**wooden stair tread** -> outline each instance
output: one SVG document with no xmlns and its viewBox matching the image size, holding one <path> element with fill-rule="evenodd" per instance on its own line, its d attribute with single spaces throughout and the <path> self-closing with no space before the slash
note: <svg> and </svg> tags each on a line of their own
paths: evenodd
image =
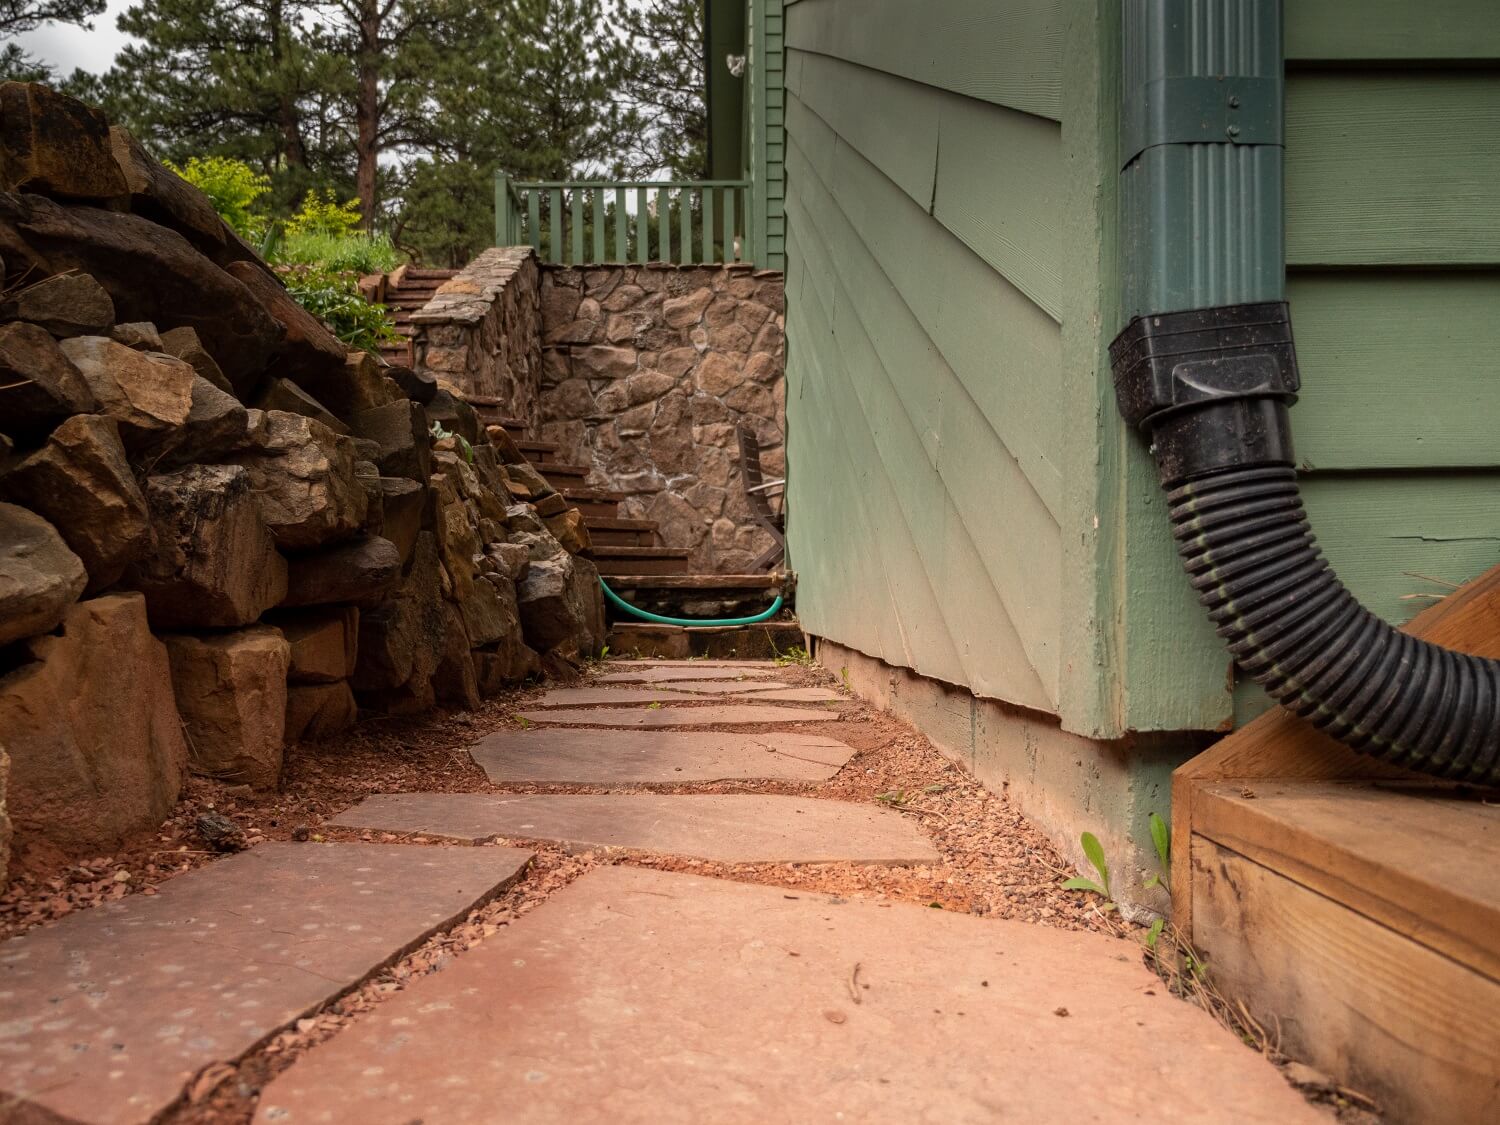
<svg viewBox="0 0 1500 1125">
<path fill-rule="evenodd" d="M 691 590 L 759 590 L 778 588 L 784 584 L 784 577 L 776 574 L 683 574 L 679 575 L 625 575 L 609 576 L 610 587 L 617 590 L 632 589 Z"/>
<path fill-rule="evenodd" d="M 600 546 L 593 549 L 593 554 L 597 557 L 620 559 L 686 559 L 692 554 L 691 549 L 654 546 L 641 547 L 619 546 Z"/>
<path fill-rule="evenodd" d="M 584 523 L 589 530 L 612 530 L 654 532 L 659 528 L 657 521 L 612 517 L 594 516 L 585 514 Z"/>
<path fill-rule="evenodd" d="M 565 499 L 569 500 L 620 503 L 628 497 L 624 493 L 584 486 L 578 487 L 568 487 L 560 490 Z"/>
<path fill-rule="evenodd" d="M 1473 789 L 1427 782 L 1258 781 L 1205 785 L 1194 798 L 1194 832 L 1384 924 L 1441 953 L 1500 978 L 1500 808 L 1485 805 Z"/>
</svg>

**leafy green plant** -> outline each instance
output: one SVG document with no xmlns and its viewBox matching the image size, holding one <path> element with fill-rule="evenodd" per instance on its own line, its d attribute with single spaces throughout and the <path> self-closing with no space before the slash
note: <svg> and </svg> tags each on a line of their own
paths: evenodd
<svg viewBox="0 0 1500 1125">
<path fill-rule="evenodd" d="M 1109 868 L 1102 846 L 1096 836 L 1088 831 L 1081 834 L 1081 843 L 1086 856 L 1098 875 L 1097 881 L 1082 877 L 1074 877 L 1065 881 L 1062 885 L 1065 889 L 1089 891 L 1099 895 L 1106 900 L 1106 909 L 1114 906 L 1110 878 Z"/>
<path fill-rule="evenodd" d="M 361 225 L 362 219 L 358 199 L 337 200 L 332 189 L 314 189 L 308 193 L 299 209 L 286 224 L 287 236 L 316 235 L 339 237 L 355 233 Z"/>
<path fill-rule="evenodd" d="M 279 271 L 291 296 L 306 310 L 325 323 L 340 341 L 351 348 L 375 351 L 381 344 L 400 341 L 388 318 L 385 306 L 368 303 L 360 293 L 354 276 L 315 268 L 293 268 Z"/>
<path fill-rule="evenodd" d="M 1164 879 L 1170 872 L 1170 832 L 1162 817 L 1153 811 L 1149 816 L 1149 828 L 1161 870 L 1147 879 L 1144 884 L 1147 889 L 1164 884 Z"/>
<path fill-rule="evenodd" d="M 288 229 L 271 251 L 277 263 L 320 267 L 333 272 L 363 275 L 390 271 L 398 265 L 399 255 L 384 233 L 368 234 L 360 232 L 333 233 L 314 229 L 295 231 Z"/>
<path fill-rule="evenodd" d="M 802 645 L 793 645 L 783 652 L 778 650 L 774 660 L 775 666 L 784 667 L 791 665 L 795 665 L 807 667 L 812 665 L 813 661 L 810 655 Z"/>
<path fill-rule="evenodd" d="M 904 806 L 908 800 L 908 794 L 903 790 L 895 790 L 876 795 L 875 800 L 885 805 L 898 808 Z"/>
<path fill-rule="evenodd" d="M 1157 949 L 1158 944 L 1164 929 L 1165 920 L 1159 917 L 1153 921 L 1148 929 L 1144 939 L 1146 946 L 1154 953 Z"/>
<path fill-rule="evenodd" d="M 204 193 L 222 219 L 242 237 L 250 238 L 261 221 L 256 213 L 256 204 L 271 188 L 270 180 L 242 161 L 222 156 L 194 156 L 180 167 L 167 162 L 167 167 Z"/>
</svg>

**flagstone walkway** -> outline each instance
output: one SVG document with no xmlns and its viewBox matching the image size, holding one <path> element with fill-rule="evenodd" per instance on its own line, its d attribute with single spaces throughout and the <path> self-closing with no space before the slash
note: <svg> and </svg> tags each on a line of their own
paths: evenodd
<svg viewBox="0 0 1500 1125">
<path fill-rule="evenodd" d="M 326 821 L 326 830 L 384 842 L 272 842 L 165 882 L 154 896 L 133 895 L 0 944 L 0 1123 L 63 1120 L 114 1125 L 161 1120 L 427 1125 L 505 1122 L 1126 1122 L 1309 1122 L 1323 1119 L 1272 1067 L 1197 1008 L 1170 997 L 1132 942 L 1103 934 L 951 913 L 918 905 L 686 874 L 672 864 L 863 864 L 868 870 L 941 863 L 928 816 L 905 801 L 838 800 L 831 779 L 860 767 L 856 748 L 826 734 L 861 705 L 831 689 L 781 681 L 771 664 L 693 662 L 614 665 L 587 688 L 555 690 L 528 704 L 517 727 L 476 740 L 469 751 L 493 790 L 374 794 Z M 218 1117 L 206 1095 L 235 1075 L 233 1063 L 284 1026 L 317 1027 L 327 1006 L 478 906 L 539 876 L 527 867 L 547 847 L 591 856 L 575 877 L 524 914 L 486 924 L 466 948 L 434 958 L 284 1062 L 264 1067 L 265 1085 L 240 1085 Z M 787 792 L 720 792 L 722 784 L 804 786 Z M 603 792 L 504 791 L 536 785 Z"/>
</svg>

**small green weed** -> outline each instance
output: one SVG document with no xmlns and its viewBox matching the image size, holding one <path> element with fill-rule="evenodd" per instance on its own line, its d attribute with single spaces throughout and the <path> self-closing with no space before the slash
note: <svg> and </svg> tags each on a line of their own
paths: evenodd
<svg viewBox="0 0 1500 1125">
<path fill-rule="evenodd" d="M 1065 881 L 1062 885 L 1065 889 L 1088 891 L 1099 895 L 1105 899 L 1105 909 L 1115 909 L 1110 881 L 1110 871 L 1102 846 L 1096 836 L 1088 831 L 1081 834 L 1081 843 L 1086 856 L 1098 875 L 1097 881 L 1082 877 L 1074 877 Z"/>
<path fill-rule="evenodd" d="M 1164 820 L 1157 813 L 1153 812 L 1149 814 L 1149 825 L 1151 837 L 1157 854 L 1161 870 L 1146 880 L 1144 884 L 1145 889 L 1160 886 L 1165 887 L 1165 879 L 1170 873 L 1170 832 Z"/>
<path fill-rule="evenodd" d="M 517 714 L 512 716 L 513 720 L 524 730 L 528 730 L 534 725 L 529 719 L 522 715 Z"/>
</svg>

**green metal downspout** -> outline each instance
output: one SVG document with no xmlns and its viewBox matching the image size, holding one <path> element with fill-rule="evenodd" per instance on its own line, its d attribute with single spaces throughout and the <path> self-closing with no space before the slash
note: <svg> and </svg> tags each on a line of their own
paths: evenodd
<svg viewBox="0 0 1500 1125">
<path fill-rule="evenodd" d="M 1133 317 L 1181 310 L 1282 300 L 1284 287 L 1282 6 L 1280 0 L 1125 0 L 1123 24 L 1120 203 L 1123 277 L 1121 327 Z"/>
</svg>

